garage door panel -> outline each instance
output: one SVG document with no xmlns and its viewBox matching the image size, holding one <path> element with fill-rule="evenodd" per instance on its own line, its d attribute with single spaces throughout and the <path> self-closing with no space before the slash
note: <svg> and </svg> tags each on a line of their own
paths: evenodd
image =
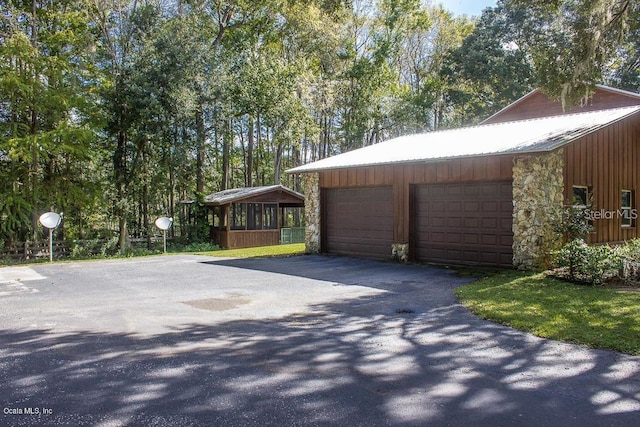
<svg viewBox="0 0 640 427">
<path fill-rule="evenodd" d="M 500 259 L 497 253 L 493 252 L 481 252 L 480 255 L 480 263 L 485 264 L 494 265 L 498 265 L 499 263 L 499 259 Z"/>
<path fill-rule="evenodd" d="M 513 236 L 511 235 L 503 235 L 499 236 L 501 246 L 505 246 L 512 245 L 513 240 Z"/>
<path fill-rule="evenodd" d="M 482 182 L 467 184 L 438 184 L 420 185 L 416 187 L 414 204 L 415 208 L 415 236 L 416 260 L 440 263 L 512 266 L 512 182 Z"/>
<path fill-rule="evenodd" d="M 493 246 L 498 245 L 499 241 L 499 236 L 495 235 L 488 234 L 484 234 L 482 235 L 481 236 L 480 243 L 483 245 L 489 245 Z"/>
<path fill-rule="evenodd" d="M 481 222 L 483 230 L 484 229 L 496 229 L 498 228 L 499 220 L 498 218 L 482 218 Z"/>
<path fill-rule="evenodd" d="M 391 187 L 368 187 L 366 188 L 342 188 L 325 190 L 326 215 L 325 222 L 325 251 L 330 253 L 361 257 L 385 259 L 389 257 L 393 238 L 393 195 Z"/>
<path fill-rule="evenodd" d="M 500 253 L 499 265 L 508 266 L 512 266 L 513 264 L 513 258 L 512 254 Z"/>
<path fill-rule="evenodd" d="M 440 232 L 432 232 L 430 235 L 430 239 L 434 242 L 438 243 L 440 242 L 444 242 L 445 240 L 445 234 Z"/>
<path fill-rule="evenodd" d="M 453 232 L 452 233 L 448 233 L 447 240 L 452 243 L 462 243 L 462 235 L 461 233 Z"/>
<path fill-rule="evenodd" d="M 509 201 L 502 201 L 500 204 L 500 208 L 501 212 L 509 212 L 511 213 L 513 209 L 513 201 L 511 200 L 507 200 Z"/>
<path fill-rule="evenodd" d="M 478 202 L 473 202 L 469 201 L 471 202 L 465 202 L 464 205 L 464 209 L 463 209 L 465 213 L 472 212 L 478 212 L 480 205 Z"/>
<path fill-rule="evenodd" d="M 429 219 L 432 226 L 433 227 L 443 228 L 446 227 L 446 221 L 447 221 L 445 217 L 433 217 Z"/>
<path fill-rule="evenodd" d="M 468 233 L 464 233 L 464 243 L 467 244 L 475 245 L 479 243 L 480 240 L 478 235 L 476 234 Z"/>
<path fill-rule="evenodd" d="M 449 217 L 445 219 L 446 225 L 449 228 L 460 229 L 462 226 L 463 222 L 463 218 L 461 217 Z"/>
<path fill-rule="evenodd" d="M 478 218 L 473 218 L 465 217 L 463 220 L 463 227 L 465 227 L 465 229 L 471 229 L 478 228 L 480 223 L 480 219 Z"/>
</svg>

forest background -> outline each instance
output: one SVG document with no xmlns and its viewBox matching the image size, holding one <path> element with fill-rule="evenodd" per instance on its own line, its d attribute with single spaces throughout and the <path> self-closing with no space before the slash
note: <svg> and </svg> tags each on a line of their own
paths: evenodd
<svg viewBox="0 0 640 427">
<path fill-rule="evenodd" d="M 475 124 L 538 86 L 568 107 L 586 100 L 597 82 L 636 92 L 640 85 L 640 6 L 637 0 L 500 0 L 479 17 L 455 17 L 431 0 L 4 0 L 0 5 L 0 247 L 20 241 L 43 239 L 37 216 L 46 211 L 65 211 L 58 238 L 81 239 L 118 237 L 121 250 L 127 247 L 130 238 L 148 236 L 158 215 L 175 216 L 184 236 L 187 221 L 181 200 L 201 200 L 208 193 L 236 187 L 282 184 L 300 191 L 299 177 L 283 173 L 289 168 L 401 135 Z M 192 240 L 207 239 L 198 233 L 187 236 Z"/>
</svg>

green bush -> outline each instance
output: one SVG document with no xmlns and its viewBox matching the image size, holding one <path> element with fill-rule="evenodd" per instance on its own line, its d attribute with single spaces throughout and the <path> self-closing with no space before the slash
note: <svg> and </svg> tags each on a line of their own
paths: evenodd
<svg viewBox="0 0 640 427">
<path fill-rule="evenodd" d="M 218 251 L 221 249 L 218 245 L 208 242 L 194 242 L 184 245 L 176 245 L 172 247 L 172 251 L 179 252 L 205 252 Z"/>
<path fill-rule="evenodd" d="M 586 263 L 587 256 L 586 252 L 587 244 L 581 239 L 575 239 L 566 244 L 559 250 L 554 252 L 554 255 L 556 267 L 559 267 L 568 269 L 568 278 L 573 281 L 577 279 L 578 274 Z"/>
<path fill-rule="evenodd" d="M 567 205 L 563 206 L 560 211 L 556 213 L 557 217 L 560 218 L 560 222 L 553 227 L 555 232 L 563 236 L 568 241 L 574 241 L 577 239 L 585 239 L 594 229 L 593 223 L 590 219 L 589 210 L 593 208 L 591 203 L 586 207 L 580 206 L 576 206 L 568 202 Z"/>
<path fill-rule="evenodd" d="M 572 281 L 579 283 L 584 283 L 592 285 L 600 285 L 610 278 L 618 276 L 621 268 L 621 258 L 619 254 L 619 250 L 606 245 L 600 245 L 588 246 L 583 239 L 576 239 L 564 245 L 560 250 L 555 252 L 556 265 L 560 267 L 568 270 L 567 278 Z"/>
<path fill-rule="evenodd" d="M 118 253 L 119 243 L 119 238 L 118 236 L 114 236 L 104 242 L 101 248 L 101 254 L 105 257 L 114 255 Z"/>
<path fill-rule="evenodd" d="M 153 255 L 159 254 L 163 251 L 159 250 L 155 250 L 144 248 L 140 248 L 132 247 L 123 253 L 118 256 L 123 257 L 133 257 Z"/>
<path fill-rule="evenodd" d="M 91 240 L 84 240 L 74 241 L 72 245 L 71 250 L 70 257 L 73 259 L 82 259 L 89 258 L 101 252 L 101 246 L 104 240 L 98 239 L 93 239 Z"/>
<path fill-rule="evenodd" d="M 634 239 L 627 242 L 618 248 L 618 255 L 621 261 L 621 265 L 619 275 L 622 280 L 628 283 L 636 283 L 640 282 L 640 239 Z"/>
</svg>

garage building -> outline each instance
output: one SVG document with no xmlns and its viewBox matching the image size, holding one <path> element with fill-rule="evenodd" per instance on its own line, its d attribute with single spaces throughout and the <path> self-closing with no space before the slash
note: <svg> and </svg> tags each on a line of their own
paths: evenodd
<svg viewBox="0 0 640 427">
<path fill-rule="evenodd" d="M 305 185 L 307 233 L 306 239 L 307 251 L 372 258 L 460 265 L 540 267 L 560 237 L 553 230 L 562 205 L 577 198 L 590 199 L 598 209 L 618 214 L 595 220 L 595 231 L 590 237 L 591 242 L 614 242 L 640 237 L 633 217 L 623 214 L 637 209 L 636 191 L 640 186 L 640 95 L 598 85 L 590 103 L 576 110 L 564 114 L 558 104 L 535 90 L 477 126 L 404 136 L 294 168 L 288 172 L 303 174 Z"/>
</svg>

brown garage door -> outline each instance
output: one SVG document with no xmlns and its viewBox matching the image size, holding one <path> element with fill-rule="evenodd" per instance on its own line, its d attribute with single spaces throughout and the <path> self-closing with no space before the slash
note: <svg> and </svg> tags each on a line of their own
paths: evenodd
<svg viewBox="0 0 640 427">
<path fill-rule="evenodd" d="M 421 261 L 441 263 L 496 266 L 512 266 L 512 182 L 484 182 L 465 184 L 436 184 L 416 186 L 414 191 L 415 221 L 415 235 L 416 259 Z"/>
<path fill-rule="evenodd" d="M 324 217 L 325 223 L 323 241 L 323 251 L 336 254 L 379 259 L 388 259 L 391 254 L 391 248 L 393 237 L 393 195 L 391 187 L 368 187 L 361 188 L 326 189 L 324 199 Z"/>
</svg>

